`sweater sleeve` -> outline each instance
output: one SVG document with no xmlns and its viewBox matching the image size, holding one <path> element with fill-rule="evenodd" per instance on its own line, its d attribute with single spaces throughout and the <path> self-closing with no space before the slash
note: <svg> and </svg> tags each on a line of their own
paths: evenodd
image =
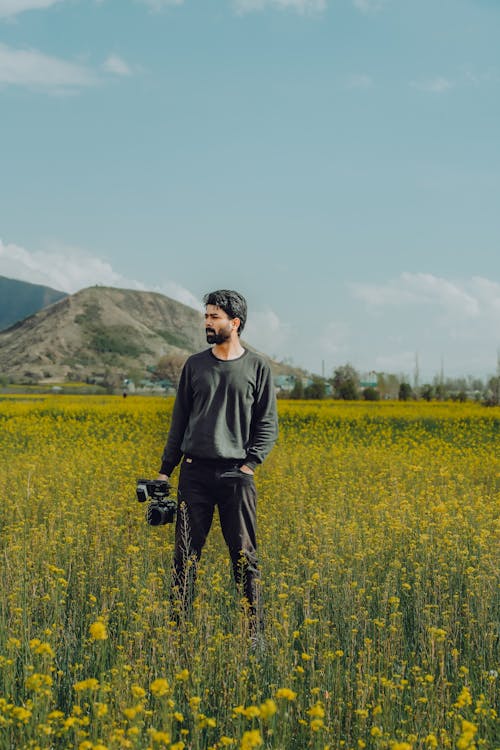
<svg viewBox="0 0 500 750">
<path fill-rule="evenodd" d="M 182 458 L 182 452 L 181 447 L 189 417 L 192 404 L 192 394 L 190 380 L 190 371 L 189 364 L 187 361 L 182 371 L 173 410 L 170 428 L 165 447 L 163 452 L 160 473 L 170 475 Z"/>
<path fill-rule="evenodd" d="M 278 425 L 276 396 L 271 371 L 266 363 L 261 370 L 255 400 L 250 443 L 244 464 L 253 470 L 257 465 L 262 463 L 271 450 L 278 437 Z"/>
</svg>

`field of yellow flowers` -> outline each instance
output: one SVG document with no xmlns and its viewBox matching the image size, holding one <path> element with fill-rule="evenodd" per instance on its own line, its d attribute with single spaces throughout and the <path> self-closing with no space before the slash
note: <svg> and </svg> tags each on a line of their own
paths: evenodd
<svg viewBox="0 0 500 750">
<path fill-rule="evenodd" d="M 137 476 L 156 476 L 173 402 L 167 399 L 51 396 L 0 400 L 0 577 L 0 750 L 207 750 L 211 748 L 298 750 L 402 750 L 500 748 L 499 699 L 500 602 L 499 571 L 500 409 L 469 404 L 280 402 L 280 441 L 258 473 L 260 550 L 266 618 L 264 650 L 251 651 L 220 530 L 215 523 L 199 567 L 197 595 L 191 620 L 179 629 L 168 606 L 173 527 L 148 527 L 134 493 Z"/>
</svg>

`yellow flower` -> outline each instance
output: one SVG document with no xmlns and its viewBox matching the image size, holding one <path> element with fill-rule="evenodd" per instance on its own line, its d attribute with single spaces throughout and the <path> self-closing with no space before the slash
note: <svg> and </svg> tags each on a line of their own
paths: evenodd
<svg viewBox="0 0 500 750">
<path fill-rule="evenodd" d="M 317 732 L 324 728 L 324 723 L 322 719 L 316 718 L 318 719 L 315 719 L 311 720 L 310 725 L 311 729 L 313 732 Z"/>
<path fill-rule="evenodd" d="M 88 679 L 75 683 L 73 687 L 75 691 L 80 692 L 87 690 L 95 691 L 100 687 L 99 682 L 96 678 L 88 678 Z"/>
<path fill-rule="evenodd" d="M 242 713 L 245 717 L 250 719 L 257 718 L 260 716 L 260 708 L 254 705 L 251 705 L 243 710 Z"/>
<path fill-rule="evenodd" d="M 32 690 L 36 692 L 42 691 L 44 687 L 46 688 L 52 686 L 53 681 L 50 675 L 35 673 L 27 678 L 25 682 L 27 689 Z"/>
<path fill-rule="evenodd" d="M 108 705 L 105 703 L 98 702 L 95 704 L 96 708 L 96 714 L 98 717 L 102 717 L 106 715 L 108 712 Z"/>
<path fill-rule="evenodd" d="M 171 739 L 170 735 L 166 732 L 153 729 L 149 730 L 152 741 L 156 743 L 162 743 L 166 744 L 170 743 Z"/>
<path fill-rule="evenodd" d="M 92 640 L 96 641 L 101 640 L 106 640 L 108 637 L 108 635 L 105 623 L 99 620 L 90 625 L 89 629 L 90 635 Z"/>
<path fill-rule="evenodd" d="M 325 712 L 323 705 L 321 701 L 317 701 L 306 713 L 313 718 L 324 718 Z"/>
<path fill-rule="evenodd" d="M 466 706 L 470 706 L 472 703 L 472 697 L 469 688 L 466 686 L 464 686 L 461 691 L 454 706 L 458 708 L 462 708 Z"/>
<path fill-rule="evenodd" d="M 244 732 L 240 742 L 240 750 L 251 750 L 254 748 L 259 747 L 263 744 L 263 740 L 259 730 L 252 730 Z"/>
<path fill-rule="evenodd" d="M 132 685 L 131 690 L 133 696 L 140 699 L 144 697 L 146 695 L 146 691 L 141 686 L 137 685 Z"/>
<path fill-rule="evenodd" d="M 176 674 L 175 676 L 176 680 L 181 681 L 187 681 L 189 678 L 189 670 L 187 669 L 183 669 L 183 670 Z"/>
<path fill-rule="evenodd" d="M 279 688 L 276 693 L 276 698 L 283 698 L 289 701 L 293 701 L 296 699 L 297 695 L 294 691 L 288 688 Z"/>
<path fill-rule="evenodd" d="M 260 714 L 261 718 L 265 721 L 269 720 L 277 711 L 277 707 L 275 701 L 272 699 L 266 699 L 260 706 Z"/>
<path fill-rule="evenodd" d="M 31 717 L 32 713 L 31 711 L 23 707 L 19 706 L 12 709 L 12 716 L 20 722 L 26 724 Z"/>
<path fill-rule="evenodd" d="M 153 695 L 157 697 L 161 697 L 167 694 L 169 690 L 169 685 L 168 681 L 164 678 L 157 678 L 150 684 L 150 689 Z"/>
</svg>

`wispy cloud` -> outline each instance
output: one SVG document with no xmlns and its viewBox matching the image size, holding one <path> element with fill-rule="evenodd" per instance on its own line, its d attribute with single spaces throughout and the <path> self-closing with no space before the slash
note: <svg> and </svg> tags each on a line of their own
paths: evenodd
<svg viewBox="0 0 500 750">
<path fill-rule="evenodd" d="M 142 282 L 125 277 L 115 271 L 110 263 L 76 247 L 56 246 L 48 250 L 38 251 L 31 251 L 14 244 L 4 244 L 0 238 L 0 275 L 49 286 L 62 291 L 73 293 L 83 288 L 97 284 L 115 287 L 159 292 L 190 306 L 200 310 L 200 301 L 187 289 L 171 279 L 160 280 L 152 287 L 146 287 Z"/>
<path fill-rule="evenodd" d="M 482 277 L 473 277 L 462 281 L 444 279 L 431 274 L 419 273 L 415 274 L 404 273 L 397 279 L 391 280 L 384 284 L 370 284 L 356 283 L 349 285 L 354 296 L 371 308 L 378 308 L 419 306 L 428 311 L 430 305 L 441 312 L 441 322 L 477 321 L 480 317 L 486 317 L 500 325 L 500 284 Z"/>
<path fill-rule="evenodd" d="M 103 64 L 103 69 L 107 72 L 117 75 L 122 76 L 129 76 L 132 74 L 132 70 L 128 64 L 122 58 L 114 54 L 110 54 Z"/>
<path fill-rule="evenodd" d="M 318 341 L 319 350 L 330 356 L 341 357 L 347 350 L 347 346 L 349 341 L 350 331 L 348 324 L 342 321 L 330 321 L 325 327 Z"/>
<path fill-rule="evenodd" d="M 63 92 L 71 91 L 85 87 L 96 85 L 99 80 L 97 75 L 88 67 L 59 58 L 47 55 L 39 51 L 31 49 L 14 49 L 0 43 L 0 85 L 12 85 Z"/>
<path fill-rule="evenodd" d="M 289 324 L 283 322 L 274 310 L 269 308 L 259 311 L 252 311 L 244 331 L 243 335 L 246 340 L 261 351 L 269 353 L 274 358 L 281 359 L 287 355 L 291 338 L 291 328 Z"/>
<path fill-rule="evenodd" d="M 26 11 L 40 9 L 46 9 L 65 0 L 0 0 L 0 18 L 6 18 L 15 16 Z"/>
<path fill-rule="evenodd" d="M 373 80 L 371 76 L 367 74 L 361 73 L 354 73 L 346 76 L 345 81 L 345 87 L 349 89 L 364 89 L 371 88 L 373 84 Z"/>
<path fill-rule="evenodd" d="M 359 11 L 365 14 L 374 13 L 381 11 L 387 4 L 387 0 L 352 0 L 353 6 Z"/>
<path fill-rule="evenodd" d="M 291 10 L 303 15 L 321 13 L 327 8 L 327 0 L 233 0 L 233 5 L 236 11 L 241 14 L 249 13 L 263 10 L 267 8 L 274 8 L 280 10 Z"/>
<path fill-rule="evenodd" d="M 441 94 L 445 93 L 454 87 L 454 83 L 449 79 L 442 76 L 437 76 L 431 79 L 419 81 L 414 81 L 410 84 L 418 90 L 435 94 Z"/>
<path fill-rule="evenodd" d="M 169 7 L 178 6 L 183 5 L 185 0 L 136 0 L 146 6 L 150 8 L 153 12 L 159 12 Z"/>
<path fill-rule="evenodd" d="M 485 375 L 493 367 L 500 342 L 500 282 L 478 276 L 462 279 L 449 279 L 423 273 L 403 273 L 399 277 L 380 284 L 358 283 L 350 285 L 350 290 L 355 299 L 361 302 L 359 310 L 364 329 L 364 353 L 370 352 L 371 366 L 384 371 L 411 372 L 412 351 L 422 353 L 421 364 L 426 377 L 439 368 L 441 357 L 445 360 L 446 369 L 457 374 L 482 371 Z"/>
</svg>

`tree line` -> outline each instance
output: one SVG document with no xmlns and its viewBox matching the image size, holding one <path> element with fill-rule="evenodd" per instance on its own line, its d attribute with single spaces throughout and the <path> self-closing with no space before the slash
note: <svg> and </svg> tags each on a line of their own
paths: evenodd
<svg viewBox="0 0 500 750">
<path fill-rule="evenodd" d="M 308 379 L 297 377 L 291 390 L 278 393 L 282 397 L 294 399 L 317 399 L 332 398 L 342 400 L 361 400 L 373 401 L 384 399 L 439 401 L 452 400 L 463 402 L 472 400 L 489 405 L 500 405 L 500 374 L 484 380 L 473 376 L 448 378 L 436 375 L 432 381 L 421 385 L 411 384 L 406 376 L 383 373 L 376 373 L 376 385 L 363 386 L 361 376 L 350 363 L 337 367 L 330 378 L 314 376 Z"/>
</svg>

